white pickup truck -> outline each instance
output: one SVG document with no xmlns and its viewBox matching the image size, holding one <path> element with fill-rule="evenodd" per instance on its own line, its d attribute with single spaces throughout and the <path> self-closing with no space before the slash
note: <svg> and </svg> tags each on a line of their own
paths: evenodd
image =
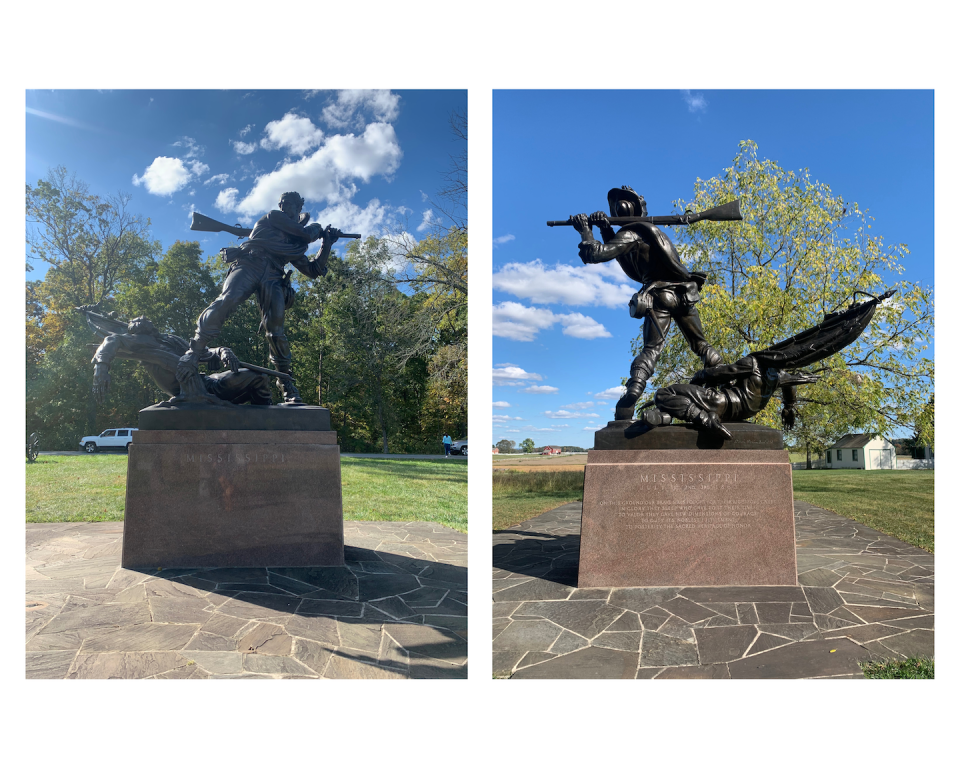
<svg viewBox="0 0 960 768">
<path fill-rule="evenodd" d="M 97 436 L 85 436 L 80 439 L 80 447 L 88 453 L 93 453 L 99 450 L 114 449 L 127 450 L 132 440 L 133 433 L 139 430 L 135 428 L 122 428 L 118 429 L 110 429 L 106 430 Z"/>
</svg>

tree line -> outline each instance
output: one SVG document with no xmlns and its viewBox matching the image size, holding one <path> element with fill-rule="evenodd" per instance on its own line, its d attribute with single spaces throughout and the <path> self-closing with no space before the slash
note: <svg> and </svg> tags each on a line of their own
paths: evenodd
<svg viewBox="0 0 960 768">
<path fill-rule="evenodd" d="M 312 281 L 295 272 L 296 301 L 286 314 L 285 325 L 293 356 L 294 374 L 305 403 L 328 407 L 344 452 L 442 452 L 442 434 L 467 435 L 467 229 L 465 216 L 447 221 L 419 242 L 400 236 L 351 241 L 344 250 L 334 249 L 326 276 Z M 26 190 L 28 258 L 48 265 L 43 279 L 26 281 L 26 432 L 41 431 L 44 449 L 75 449 L 81 436 L 120 426 L 136 426 L 139 409 L 168 398 L 135 361 L 117 360 L 112 367 L 112 384 L 102 405 L 92 395 L 92 354 L 100 342 L 74 308 L 92 304 L 125 320 L 145 314 L 160 331 L 191 339 L 199 315 L 219 293 L 227 269 L 214 254 L 205 254 L 197 241 L 178 241 L 165 248 L 150 237 L 150 219 L 132 211 L 130 195 L 101 197 L 61 166 Z M 231 347 L 242 361 L 268 366 L 268 350 L 253 297 L 232 315 L 214 344 Z M 463 199 L 454 198 L 454 207 L 465 205 L 466 178 L 463 174 Z"/>
</svg>

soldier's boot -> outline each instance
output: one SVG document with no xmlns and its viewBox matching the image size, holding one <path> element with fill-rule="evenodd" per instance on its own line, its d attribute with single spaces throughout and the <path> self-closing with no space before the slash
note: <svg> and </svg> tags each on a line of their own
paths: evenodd
<svg viewBox="0 0 960 768">
<path fill-rule="evenodd" d="M 695 406 L 691 405 L 684 416 L 684 420 L 692 423 L 699 429 L 728 439 L 732 439 L 732 434 L 725 428 L 720 419 L 715 413 L 705 410 L 700 409 Z"/>
<path fill-rule="evenodd" d="M 289 343 L 282 329 L 275 332 L 266 334 L 269 348 L 269 360 L 275 369 L 283 373 L 291 374 L 292 368 L 292 363 Z M 303 401 L 291 375 L 291 379 L 277 379 L 278 385 L 282 395 L 284 404 L 302 404 Z"/>
<path fill-rule="evenodd" d="M 631 376 L 626 385 L 626 392 L 617 402 L 615 408 L 615 420 L 633 420 L 635 417 L 635 409 L 636 405 L 644 391 L 647 377 L 641 378 L 635 375 L 632 370 Z"/>
<path fill-rule="evenodd" d="M 672 415 L 654 408 L 650 408 L 640 413 L 640 420 L 651 427 L 666 426 L 671 424 L 673 420 Z"/>
</svg>

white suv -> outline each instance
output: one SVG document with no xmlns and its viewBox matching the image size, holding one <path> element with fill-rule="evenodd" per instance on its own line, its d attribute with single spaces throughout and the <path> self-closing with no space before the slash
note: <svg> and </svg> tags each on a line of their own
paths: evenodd
<svg viewBox="0 0 960 768">
<path fill-rule="evenodd" d="M 93 453 L 99 450 L 110 449 L 116 449 L 127 450 L 132 440 L 133 432 L 139 431 L 135 428 L 122 428 L 120 429 L 110 429 L 106 430 L 98 436 L 86 436 L 82 437 L 79 444 L 87 453 Z"/>
<path fill-rule="evenodd" d="M 453 442 L 451 448 L 451 454 L 466 456 L 468 455 L 468 440 L 466 439 L 455 441 Z"/>
</svg>

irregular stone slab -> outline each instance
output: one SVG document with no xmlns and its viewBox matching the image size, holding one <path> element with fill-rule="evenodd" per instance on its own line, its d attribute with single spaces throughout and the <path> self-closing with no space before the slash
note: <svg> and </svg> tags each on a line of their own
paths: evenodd
<svg viewBox="0 0 960 768">
<path fill-rule="evenodd" d="M 408 652 L 415 653 L 425 657 L 438 659 L 455 664 L 461 664 L 466 661 L 467 645 L 463 639 L 450 632 L 446 632 L 432 627 L 408 624 L 391 624 L 383 626 L 384 632 Z"/>
<path fill-rule="evenodd" d="M 746 603 L 742 604 L 737 604 L 737 612 L 738 622 L 745 625 L 750 624 L 759 624 L 759 619 L 756 608 L 756 606 L 752 603 Z"/>
<path fill-rule="evenodd" d="M 513 674 L 512 679 L 633 679 L 637 669 L 638 654 L 603 648 L 590 647 L 517 671 Z"/>
<path fill-rule="evenodd" d="M 900 634 L 906 632 L 908 628 L 899 628 L 881 624 L 869 624 L 832 630 L 823 632 L 822 636 L 826 639 L 831 639 L 837 637 L 846 637 L 862 645 L 875 640 Z"/>
<path fill-rule="evenodd" d="M 338 653 L 331 657 L 325 670 L 324 677 L 328 679 L 405 679 L 404 675 L 400 672 L 369 664 L 365 664 L 343 656 Z"/>
<path fill-rule="evenodd" d="M 757 629 L 762 632 L 783 637 L 795 641 L 807 640 L 818 636 L 820 632 L 816 625 L 811 622 L 809 623 L 792 623 L 770 624 L 761 624 L 757 625 Z"/>
<path fill-rule="evenodd" d="M 244 592 L 225 602 L 218 610 L 222 613 L 239 618 L 266 619 L 276 616 L 281 616 L 295 613 L 301 602 L 300 598 L 269 595 L 262 595 L 248 592 Z"/>
<path fill-rule="evenodd" d="M 26 645 L 26 652 L 33 652 L 58 651 L 71 650 L 75 651 L 79 649 L 82 643 L 83 639 L 80 635 L 79 630 L 48 634 L 39 634 L 34 636 Z"/>
<path fill-rule="evenodd" d="M 934 629 L 934 614 L 925 615 L 909 618 L 884 621 L 883 624 L 893 627 L 914 628 Z"/>
<path fill-rule="evenodd" d="M 509 677 L 516 665 L 525 654 L 525 651 L 493 651 L 492 674 L 496 677 Z"/>
<path fill-rule="evenodd" d="M 701 604 L 707 604 L 715 602 L 732 603 L 789 602 L 800 602 L 805 601 L 804 591 L 800 587 L 742 586 L 723 586 L 719 587 L 685 587 L 679 593 L 688 599 Z"/>
<path fill-rule="evenodd" d="M 934 635 L 933 631 L 922 629 L 916 629 L 908 632 L 883 639 L 878 641 L 883 647 L 905 658 L 912 657 L 919 657 L 934 658 Z"/>
<path fill-rule="evenodd" d="M 467 679 L 467 664 L 457 666 L 448 664 L 436 659 L 424 658 L 412 653 L 409 658 L 408 675 L 413 679 Z"/>
<path fill-rule="evenodd" d="M 606 628 L 605 632 L 619 632 L 640 631 L 642 628 L 638 614 L 631 611 L 625 611 L 621 617 Z"/>
<path fill-rule="evenodd" d="M 126 626 L 150 622 L 151 618 L 148 606 L 144 603 L 129 604 L 128 603 L 99 605 L 78 609 L 57 615 L 41 630 L 41 634 L 46 634 L 93 627 L 108 626 Z"/>
<path fill-rule="evenodd" d="M 695 633 L 699 650 L 700 662 L 706 664 L 731 661 L 742 657 L 756 638 L 758 633 L 754 626 L 732 626 L 726 627 L 695 629 Z"/>
<path fill-rule="evenodd" d="M 420 584 L 416 577 L 393 574 L 375 575 L 363 575 L 358 578 L 359 600 L 364 601 L 370 601 L 411 592 L 420 588 Z"/>
<path fill-rule="evenodd" d="M 157 651 L 178 650 L 184 647 L 199 630 L 200 624 L 142 624 L 118 629 L 84 641 L 81 647 L 81 654 L 117 651 Z"/>
<path fill-rule="evenodd" d="M 605 629 L 623 613 L 622 609 L 608 605 L 600 601 L 546 601 L 526 603 L 515 611 L 514 617 L 525 616 L 538 616 L 551 620 L 559 626 L 572 631 L 589 639 L 594 637 Z"/>
<path fill-rule="evenodd" d="M 335 647 L 341 643 L 341 632 L 344 627 L 353 625 L 344 621 L 339 623 L 335 619 L 323 616 L 292 616 L 282 620 L 283 625 L 288 633 L 292 636 L 308 639 Z"/>
<path fill-rule="evenodd" d="M 790 619 L 792 603 L 760 603 L 755 606 L 758 619 L 757 623 L 764 624 L 785 624 L 789 623 Z"/>
<path fill-rule="evenodd" d="M 925 610 L 887 607 L 849 606 L 848 611 L 855 615 L 861 620 L 868 623 L 877 622 L 886 622 L 892 620 L 921 616 L 927 614 Z"/>
<path fill-rule="evenodd" d="M 638 652 L 641 646 L 642 631 L 636 631 L 634 632 L 621 632 L 611 633 L 605 632 L 594 638 L 591 644 L 596 647 L 613 648 L 611 649 Z"/>
<path fill-rule="evenodd" d="M 679 596 L 662 604 L 663 608 L 690 623 L 695 623 L 714 616 L 715 612 L 681 596 Z"/>
<path fill-rule="evenodd" d="M 844 605 L 844 601 L 834 588 L 809 587 L 803 588 L 809 606 L 814 613 L 821 613 L 828 614 L 836 608 Z"/>
<path fill-rule="evenodd" d="M 767 651 L 790 643 L 790 639 L 780 636 L 761 632 L 748 650 L 749 655 L 753 655 Z"/>
<path fill-rule="evenodd" d="M 524 655 L 524 657 L 518 662 L 517 667 L 519 669 L 531 666 L 535 664 L 550 660 L 557 657 L 553 654 L 548 652 L 539 651 L 533 652 L 533 651 Z"/>
<path fill-rule="evenodd" d="M 189 651 L 237 651 L 237 640 L 219 635 L 206 633 L 201 631 L 185 646 L 184 650 Z"/>
<path fill-rule="evenodd" d="M 696 644 L 660 634 L 656 632 L 644 632 L 642 641 L 640 659 L 640 666 L 648 667 L 679 666 L 691 664 L 695 665 L 699 663 L 697 648 Z"/>
<path fill-rule="evenodd" d="M 294 584 L 303 584 L 322 589 L 335 593 L 346 599 L 358 599 L 359 595 L 358 581 L 357 576 L 347 567 L 328 567 L 326 568 L 271 568 L 269 574 L 270 582 L 282 587 L 284 580 L 293 580 Z"/>
<path fill-rule="evenodd" d="M 510 616 L 518 606 L 523 604 L 520 602 L 501 602 L 497 601 L 493 603 L 493 618 L 505 618 Z"/>
<path fill-rule="evenodd" d="M 340 636 L 340 643 L 342 647 L 375 652 L 380 649 L 382 638 L 382 624 L 348 622 L 344 621 L 339 624 Z"/>
<path fill-rule="evenodd" d="M 66 677 L 77 654 L 77 650 L 48 650 L 50 651 L 33 652 L 27 651 L 26 656 L 26 679 L 62 679 Z"/>
<path fill-rule="evenodd" d="M 547 600 L 564 600 L 574 591 L 572 587 L 552 582 L 532 580 L 516 586 L 512 586 L 494 593 L 494 601 L 504 601 L 517 602 Z"/>
<path fill-rule="evenodd" d="M 550 646 L 549 651 L 555 655 L 559 655 L 578 650 L 590 644 L 588 640 L 571 632 L 564 630 L 554 643 Z"/>
<path fill-rule="evenodd" d="M 726 664 L 712 664 L 704 666 L 694 666 L 668 667 L 655 676 L 656 679 L 730 679 L 730 674 Z"/>
<path fill-rule="evenodd" d="M 156 676 L 187 665 L 188 659 L 176 652 L 107 652 L 80 654 L 76 658 L 73 671 L 68 674 L 67 679 L 142 679 Z"/>
<path fill-rule="evenodd" d="M 315 674 L 322 676 L 332 654 L 331 650 L 314 641 L 302 638 L 295 638 L 291 656 L 310 669 Z"/>
<path fill-rule="evenodd" d="M 251 624 L 251 620 L 237 618 L 218 613 L 212 613 L 209 617 L 205 624 L 201 628 L 202 632 L 222 636 L 226 638 L 234 638 L 245 627 Z"/>
<path fill-rule="evenodd" d="M 275 655 L 287 655 L 292 647 L 292 639 L 279 624 L 260 623 L 252 631 L 244 635 L 238 640 L 237 647 L 241 653 L 265 653 Z"/>
<path fill-rule="evenodd" d="M 862 674 L 858 662 L 867 658 L 870 654 L 850 640 L 844 638 L 790 644 L 761 654 L 729 663 L 728 668 L 732 679 L 798 679 L 853 674 Z"/>
<path fill-rule="evenodd" d="M 542 620 L 534 620 L 530 621 L 514 621 L 495 637 L 493 644 L 493 651 L 512 651 L 517 650 L 525 652 L 532 650 L 548 650 L 562 632 L 562 628 L 550 622 Z"/>
<path fill-rule="evenodd" d="M 180 624 L 193 623 L 205 624 L 212 615 L 210 602 L 202 598 L 150 598 L 148 601 L 154 623 L 176 623 Z"/>
<path fill-rule="evenodd" d="M 652 587 L 645 588 L 640 587 L 636 588 L 620 588 L 611 590 L 608 600 L 609 604 L 639 613 L 660 605 L 674 598 L 679 592 L 678 588 L 669 587 L 663 588 Z M 577 590 L 583 592 L 588 590 Z"/>
<path fill-rule="evenodd" d="M 286 677 L 292 676 L 317 677 L 316 673 L 310 668 L 293 658 L 286 656 L 272 656 L 256 654 L 243 654 L 243 667 L 245 671 L 260 674 L 278 675 Z"/>
<path fill-rule="evenodd" d="M 296 612 L 300 615 L 319 615 L 353 617 L 361 617 L 363 610 L 363 605 L 357 602 L 337 600 L 320 600 L 304 599 L 298 602 L 298 606 Z"/>
<path fill-rule="evenodd" d="M 203 598 L 205 594 L 204 590 L 198 589 L 180 580 L 169 580 L 165 578 L 151 578 L 143 582 L 147 597 L 184 598 Z"/>
<path fill-rule="evenodd" d="M 193 661 L 204 670 L 213 675 L 236 674 L 242 672 L 242 655 L 235 652 L 219 652 L 184 650 L 180 654 L 187 659 Z"/>
</svg>

